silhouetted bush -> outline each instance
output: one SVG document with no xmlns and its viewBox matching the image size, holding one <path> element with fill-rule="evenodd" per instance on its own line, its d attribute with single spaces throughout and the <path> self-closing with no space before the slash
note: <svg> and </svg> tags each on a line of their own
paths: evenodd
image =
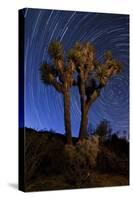
<svg viewBox="0 0 133 200">
<path fill-rule="evenodd" d="M 103 173 L 110 173 L 110 172 L 118 174 L 128 175 L 129 167 L 128 158 L 123 158 L 119 156 L 113 151 L 112 151 L 106 147 L 102 147 L 98 155 L 97 160 L 97 169 Z"/>
<path fill-rule="evenodd" d="M 129 142 L 124 138 L 120 138 L 115 134 L 113 134 L 109 139 L 105 141 L 104 145 L 112 151 L 116 153 L 118 155 L 116 156 L 124 157 L 124 158 L 129 156 Z"/>
</svg>

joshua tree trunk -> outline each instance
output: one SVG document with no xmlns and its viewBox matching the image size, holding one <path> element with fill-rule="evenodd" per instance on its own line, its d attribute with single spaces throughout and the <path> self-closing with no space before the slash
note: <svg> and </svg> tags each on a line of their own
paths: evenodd
<svg viewBox="0 0 133 200">
<path fill-rule="evenodd" d="M 87 133 L 88 121 L 88 117 L 89 105 L 85 104 L 85 103 L 86 102 L 83 103 L 81 99 L 81 104 L 83 104 L 85 105 L 80 106 L 82 107 L 81 112 L 81 119 L 80 128 L 79 135 L 79 139 L 87 138 Z"/>
<path fill-rule="evenodd" d="M 87 137 L 87 133 L 88 119 L 88 115 L 89 109 L 93 103 L 94 101 L 95 103 L 95 101 L 99 95 L 100 94 L 100 90 L 94 90 L 92 94 L 89 99 L 83 100 L 85 99 L 81 97 L 81 121 L 80 126 L 79 139 L 82 139 Z"/>
<path fill-rule="evenodd" d="M 84 82 L 80 79 L 80 85 L 79 90 L 80 96 L 81 112 L 81 117 L 80 126 L 79 135 L 79 139 L 82 139 L 87 137 L 87 133 L 88 117 L 88 111 L 85 99 L 85 86 Z"/>
<path fill-rule="evenodd" d="M 72 140 L 71 127 L 70 111 L 70 96 L 69 91 L 65 91 L 64 94 L 64 121 L 65 125 L 66 139 L 67 144 L 72 144 Z"/>
</svg>

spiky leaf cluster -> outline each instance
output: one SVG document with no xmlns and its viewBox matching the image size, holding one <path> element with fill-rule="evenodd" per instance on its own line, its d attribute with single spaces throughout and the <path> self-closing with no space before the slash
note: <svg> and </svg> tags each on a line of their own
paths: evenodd
<svg viewBox="0 0 133 200">
<path fill-rule="evenodd" d="M 56 76 L 56 71 L 50 67 L 47 63 L 43 63 L 45 64 L 42 64 L 40 68 L 41 74 L 41 80 L 46 84 L 52 84 L 53 80 Z"/>
<path fill-rule="evenodd" d="M 57 41 L 53 41 L 55 42 L 51 42 L 48 49 L 48 52 L 51 57 L 55 59 L 63 59 L 63 56 L 64 52 L 63 47 L 61 43 Z"/>
</svg>

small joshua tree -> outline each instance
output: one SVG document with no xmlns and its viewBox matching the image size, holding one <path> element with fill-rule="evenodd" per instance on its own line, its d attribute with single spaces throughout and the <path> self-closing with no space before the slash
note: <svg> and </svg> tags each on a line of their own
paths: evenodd
<svg viewBox="0 0 133 200">
<path fill-rule="evenodd" d="M 88 113 L 90 108 L 100 94 L 101 89 L 106 86 L 107 83 L 110 78 L 114 75 L 120 72 L 122 66 L 120 62 L 113 58 L 111 51 L 107 51 L 104 56 L 104 62 L 102 63 L 96 60 L 95 49 L 92 44 L 88 43 L 81 43 L 77 42 L 74 46 L 69 52 L 69 59 L 74 62 L 73 63 L 76 67 L 75 66 L 77 73 L 77 77 L 76 81 L 74 81 L 75 85 L 78 86 L 79 93 L 80 95 L 81 111 L 81 121 L 80 125 L 79 138 L 82 139 L 87 137 Z"/>
<path fill-rule="evenodd" d="M 52 85 L 56 90 L 57 91 L 63 95 L 64 99 L 64 119 L 65 129 L 67 144 L 72 144 L 71 122 L 70 117 L 70 88 L 72 87 L 73 83 L 73 76 L 75 68 L 75 65 L 74 65 L 72 60 L 68 58 L 66 62 L 65 61 L 63 46 L 57 41 L 50 43 L 48 51 L 50 56 L 51 56 L 53 64 L 52 65 L 47 63 L 46 62 L 41 65 L 41 70 L 40 68 L 41 74 L 41 78 L 44 83 L 50 85 Z"/>
</svg>

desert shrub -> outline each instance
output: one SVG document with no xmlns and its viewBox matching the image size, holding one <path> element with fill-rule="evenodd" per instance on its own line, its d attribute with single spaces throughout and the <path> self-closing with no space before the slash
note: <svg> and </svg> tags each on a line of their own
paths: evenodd
<svg viewBox="0 0 133 200">
<path fill-rule="evenodd" d="M 39 168 L 39 172 L 41 169 L 41 173 L 45 174 L 46 175 L 50 175 L 57 174 L 55 175 L 62 173 L 62 167 L 64 159 L 63 157 L 64 155 L 63 151 L 64 147 L 64 143 L 61 141 L 60 141 L 53 137 L 49 142 L 45 148 L 45 156 L 43 156 L 43 158 L 41 162 Z"/>
<path fill-rule="evenodd" d="M 44 175 L 45 174 L 46 176 L 53 173 L 60 173 L 60 172 L 62 169 L 61 163 L 63 162 L 63 154 L 64 144 L 62 140 L 63 139 L 59 139 L 55 137 L 57 136 L 50 134 L 40 134 L 30 133 L 32 134 L 27 134 L 26 142 L 26 146 L 25 159 L 26 160 L 25 165 L 25 170 L 26 182 L 30 182 L 40 174 Z"/>
<path fill-rule="evenodd" d="M 112 151 L 116 153 L 117 155 L 117 156 L 125 158 L 128 158 L 129 156 L 129 142 L 124 138 L 120 138 L 115 134 L 114 134 L 106 141 L 105 142 L 105 146 L 111 150 Z"/>
<path fill-rule="evenodd" d="M 89 168 L 94 168 L 96 164 L 96 160 L 98 152 L 99 144 L 99 137 L 97 136 L 93 136 L 89 137 L 89 139 L 85 139 L 83 140 L 78 142 L 76 146 L 77 152 L 78 153 L 85 158 L 86 158 L 89 166 Z"/>
<path fill-rule="evenodd" d="M 99 154 L 98 153 L 97 160 L 97 169 L 104 173 L 112 172 L 113 173 L 128 175 L 128 171 L 129 167 L 128 159 L 123 158 L 118 156 L 114 151 L 112 151 L 109 149 L 105 147 L 102 147 Z"/>
<path fill-rule="evenodd" d="M 92 136 L 88 139 L 83 139 L 82 141 L 76 142 L 78 143 L 74 146 L 70 145 L 66 145 L 64 151 L 64 172 L 66 180 L 71 184 L 79 185 L 87 179 L 90 174 L 90 170 L 95 167 L 96 163 L 96 160 L 98 152 L 99 142 L 99 138 L 96 136 Z"/>
</svg>

